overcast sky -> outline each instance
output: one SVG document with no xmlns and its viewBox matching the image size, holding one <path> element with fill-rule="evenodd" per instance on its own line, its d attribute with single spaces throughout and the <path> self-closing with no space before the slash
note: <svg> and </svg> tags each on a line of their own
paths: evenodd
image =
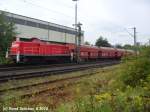
<svg viewBox="0 0 150 112">
<path fill-rule="evenodd" d="M 83 27 L 82 27 L 85 32 L 85 40 L 90 42 L 91 43 L 95 43 L 96 39 L 101 35 L 107 38 L 110 43 L 115 44 L 119 43 L 122 44 L 133 44 L 133 37 L 132 37 L 128 34 L 126 30 L 128 30 L 128 32 L 133 33 L 133 29 L 129 29 L 135 26 L 137 30 L 138 41 L 144 43 L 148 42 L 148 39 L 150 39 L 150 0 L 82 0 L 78 1 L 78 21 L 80 21 L 83 25 Z M 74 22 L 74 7 L 75 3 L 71 0 L 0 0 L 0 10 L 3 10 L 22 15 L 52 22 L 60 24 L 71 27 Z"/>
</svg>

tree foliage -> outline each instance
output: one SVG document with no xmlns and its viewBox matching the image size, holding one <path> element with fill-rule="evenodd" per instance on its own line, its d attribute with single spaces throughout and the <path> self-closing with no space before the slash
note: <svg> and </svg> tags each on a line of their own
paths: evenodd
<svg viewBox="0 0 150 112">
<path fill-rule="evenodd" d="M 150 47 L 145 47 L 147 46 L 140 48 L 139 52 L 141 53 L 137 56 L 133 57 L 130 57 L 133 59 L 125 59 L 124 69 L 122 73 L 123 74 L 122 77 L 123 82 L 127 85 L 129 85 L 133 87 L 137 87 L 136 86 L 141 84 L 143 81 L 146 82 L 147 82 L 147 80 L 150 76 L 150 58 L 149 60 L 150 54 Z"/>
<path fill-rule="evenodd" d="M 126 44 L 122 47 L 125 49 L 134 49 L 135 47 L 129 44 Z"/>
<path fill-rule="evenodd" d="M 105 37 L 104 39 L 101 35 L 97 40 L 95 44 L 96 46 L 101 47 L 111 47 L 111 45 Z"/>
<path fill-rule="evenodd" d="M 4 57 L 6 52 L 10 46 L 16 34 L 15 29 L 14 23 L 10 22 L 5 18 L 5 14 L 3 13 L 1 14 L 0 15 L 0 57 Z"/>
<path fill-rule="evenodd" d="M 86 45 L 90 45 L 90 42 L 86 41 L 83 43 Z"/>
<path fill-rule="evenodd" d="M 116 44 L 115 47 L 118 48 L 122 49 L 124 47 L 120 44 Z"/>
</svg>

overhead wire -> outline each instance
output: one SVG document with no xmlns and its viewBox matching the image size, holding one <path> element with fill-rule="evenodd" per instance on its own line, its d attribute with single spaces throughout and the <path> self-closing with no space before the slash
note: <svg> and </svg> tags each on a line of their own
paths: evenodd
<svg viewBox="0 0 150 112">
<path fill-rule="evenodd" d="M 74 10 L 72 6 L 65 3 L 64 4 L 64 0 L 62 3 L 62 0 L 58 0 L 60 1 L 56 0 L 54 1 L 58 3 L 56 4 L 60 4 L 62 7 L 62 5 L 70 9 Z M 37 0 L 35 1 L 36 0 L 32 0 L 32 1 L 37 2 Z M 42 0 L 43 2 L 45 1 L 43 0 Z M 30 1 L 31 1 L 31 0 L 30 0 Z"/>
<path fill-rule="evenodd" d="M 5 8 L 4 8 L 1 10 L 9 12 L 10 11 Z M 56 21 L 55 20 L 57 19 L 55 18 L 50 17 L 49 19 Z M 14 7 L 13 9 L 18 10 L 18 9 Z M 9 5 L 6 6 L 6 3 L 5 6 L 6 7 L 8 7 Z M 21 0 L 16 0 L 19 1 L 20 3 L 20 1 Z M 25 1 L 21 1 L 22 2 L 23 2 Z M 15 13 L 18 14 L 20 13 Z M 31 4 L 30 3 L 30 5 L 31 5 Z"/>
<path fill-rule="evenodd" d="M 56 14 L 61 14 L 62 15 L 73 19 L 73 17 L 68 15 L 61 12 L 56 11 L 42 6 L 28 1 L 26 0 L 22 0 L 22 2 L 29 4 L 33 6 L 35 6 L 46 10 Z"/>
<path fill-rule="evenodd" d="M 48 11 L 50 13 L 51 12 L 58 15 L 59 13 L 59 15 L 63 15 L 65 18 L 66 19 L 70 21 L 74 21 L 74 18 L 76 17 L 72 16 L 71 16 L 61 12 L 53 10 L 54 9 L 47 8 L 43 6 L 36 4 L 38 3 L 32 3 L 37 1 L 32 0 L 28 1 L 29 0 L 21 0 L 21 1 L 30 5 L 38 7 Z M 71 8 L 68 10 L 72 9 L 74 12 L 74 7 L 68 6 L 67 5 L 63 3 L 65 5 L 65 7 Z M 79 11 L 78 13 L 80 13 Z M 56 1 L 58 2 L 57 0 Z M 31 1 L 32 1 L 32 2 L 31 3 Z M 73 12 L 73 14 L 74 14 L 74 13 Z M 53 19 L 54 21 L 54 18 Z M 56 19 L 56 18 L 55 17 L 55 19 Z M 69 18 L 70 18 L 70 19 L 69 20 Z M 60 4 L 60 3 L 59 3 L 59 4 Z M 61 3 L 61 4 L 62 4 L 62 3 Z"/>
<path fill-rule="evenodd" d="M 68 15 L 64 13 L 60 12 L 47 8 L 44 7 L 40 5 L 40 6 L 36 4 L 34 3 L 30 3 L 37 6 L 38 7 L 39 6 L 41 8 L 43 8 L 47 10 L 51 11 L 55 13 L 59 13 L 60 14 L 68 17 L 72 19 L 74 19 L 74 15 L 72 16 Z M 66 7 L 69 8 L 69 12 L 71 10 L 74 12 L 74 5 L 72 6 L 69 5 L 64 3 L 64 2 L 59 1 L 59 2 L 56 0 L 54 1 L 58 3 L 56 4 L 60 4 L 61 6 L 64 5 L 65 7 L 66 9 Z M 83 14 L 79 11 L 78 10 L 78 14 L 82 15 Z M 35 0 L 31 0 L 29 1 L 35 2 L 37 2 Z M 29 3 L 30 2 L 26 0 L 23 1 L 25 1 Z M 75 13 L 73 13 L 73 14 L 74 14 Z M 67 19 L 68 19 L 68 18 L 67 17 Z M 87 19 L 87 18 L 86 17 L 86 19 Z"/>
<path fill-rule="evenodd" d="M 132 37 L 134 37 L 132 33 L 130 33 L 125 27 L 124 30 L 125 31 Z"/>
</svg>

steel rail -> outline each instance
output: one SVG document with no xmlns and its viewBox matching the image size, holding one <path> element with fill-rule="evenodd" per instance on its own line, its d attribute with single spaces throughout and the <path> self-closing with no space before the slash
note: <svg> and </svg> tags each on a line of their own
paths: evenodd
<svg viewBox="0 0 150 112">
<path fill-rule="evenodd" d="M 98 67 L 108 64 L 108 65 L 114 63 L 112 64 L 119 63 L 118 61 L 114 61 L 112 62 L 107 62 L 103 63 L 105 62 L 101 63 L 91 64 L 75 65 L 62 67 L 51 68 L 44 70 L 36 70 L 32 71 L 34 70 L 27 72 L 13 73 L 0 75 L 0 83 L 5 82 L 11 80 L 25 79 L 29 78 L 38 77 L 47 76 L 57 74 L 69 72 L 78 71 L 93 67 Z"/>
<path fill-rule="evenodd" d="M 11 88 L 7 88 L 0 90 L 0 94 L 1 94 L 8 91 L 13 90 L 17 90 L 26 88 L 31 87 L 33 87 L 46 84 L 53 83 L 61 81 L 65 81 L 66 80 L 79 78 L 91 75 L 91 73 L 86 74 L 77 76 L 70 77 L 58 79 L 48 81 L 37 83 L 29 85 L 21 86 Z M 97 73 L 99 72 L 95 72 L 93 73 Z"/>
<path fill-rule="evenodd" d="M 17 65 L 11 66 L 6 66 L 0 67 L 0 72 L 4 71 L 8 71 L 21 70 L 29 69 L 33 69 L 36 68 L 34 69 L 38 68 L 36 69 L 43 67 L 41 68 L 46 67 L 53 67 L 60 66 L 64 66 L 64 64 L 52 64 L 46 65 L 48 64 L 44 65 L 40 65 L 36 64 L 38 65 L 19 65 L 21 66 Z M 73 65 L 76 63 L 65 63 L 65 66 L 69 65 Z"/>
<path fill-rule="evenodd" d="M 46 67 L 52 67 L 63 66 L 72 65 L 76 65 L 79 63 L 71 62 L 65 62 L 67 63 L 63 63 L 53 64 L 54 63 L 48 64 L 42 64 L 44 65 L 38 64 L 14 64 L 4 65 L 0 65 L 0 72 L 5 71 L 9 71 L 22 70 L 29 69 L 38 68 L 36 69 L 43 67 L 41 68 Z M 110 60 L 100 60 L 102 61 L 93 62 L 95 61 L 91 62 L 93 61 L 85 62 L 81 62 L 80 64 L 94 63 L 101 62 L 105 62 Z"/>
</svg>

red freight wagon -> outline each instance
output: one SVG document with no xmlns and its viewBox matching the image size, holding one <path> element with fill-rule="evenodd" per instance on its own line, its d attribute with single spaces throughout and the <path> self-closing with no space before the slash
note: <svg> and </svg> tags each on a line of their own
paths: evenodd
<svg viewBox="0 0 150 112">
<path fill-rule="evenodd" d="M 100 51 L 99 52 L 101 53 L 99 53 L 102 59 L 103 58 L 117 58 L 117 50 L 114 48 L 104 47 L 100 47 Z"/>
<path fill-rule="evenodd" d="M 80 51 L 80 56 L 81 60 L 95 59 L 98 59 L 99 48 L 97 47 L 82 45 L 81 44 Z M 75 45 L 73 44 L 67 44 L 67 46 L 68 46 L 70 51 L 75 55 L 76 54 L 75 49 Z"/>
<path fill-rule="evenodd" d="M 80 50 L 80 54 L 81 58 L 90 59 L 98 59 L 98 53 L 99 49 L 97 47 L 87 46 L 81 46 Z"/>
<path fill-rule="evenodd" d="M 125 50 L 125 56 L 131 56 L 135 54 L 136 53 L 132 50 Z"/>
<path fill-rule="evenodd" d="M 126 52 L 126 50 L 122 49 L 117 49 L 117 53 L 118 51 L 117 55 L 119 59 L 120 58 L 124 56 L 125 56 Z"/>
</svg>

